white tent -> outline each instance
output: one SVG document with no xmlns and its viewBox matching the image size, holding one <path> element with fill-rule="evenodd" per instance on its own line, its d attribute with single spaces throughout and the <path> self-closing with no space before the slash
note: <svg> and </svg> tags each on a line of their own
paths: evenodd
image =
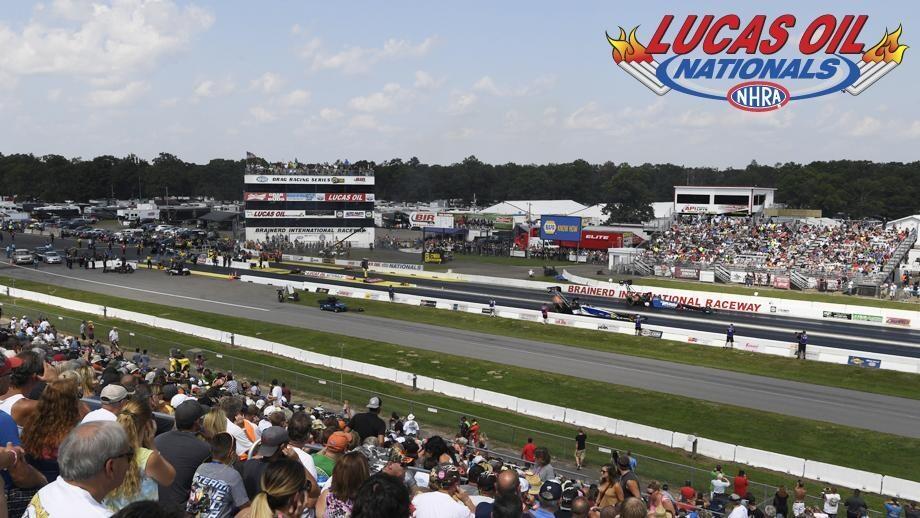
<svg viewBox="0 0 920 518">
<path fill-rule="evenodd" d="M 572 200 L 513 200 L 498 203 L 489 207 L 484 208 L 479 212 L 503 215 L 524 216 L 530 214 L 532 219 L 536 219 L 543 215 L 576 215 L 575 213 L 587 209 L 588 207 Z"/>
</svg>

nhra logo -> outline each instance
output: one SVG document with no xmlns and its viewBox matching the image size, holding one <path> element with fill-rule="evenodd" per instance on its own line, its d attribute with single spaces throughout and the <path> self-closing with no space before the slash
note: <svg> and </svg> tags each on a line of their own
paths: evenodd
<svg viewBox="0 0 920 518">
<path fill-rule="evenodd" d="M 332 177 L 331 179 L 331 183 L 335 184 L 344 183 L 346 179 L 337 177 Z"/>
<path fill-rule="evenodd" d="M 256 179 L 256 181 L 260 183 L 264 183 L 269 182 L 269 178 L 266 176 L 258 176 Z"/>
<path fill-rule="evenodd" d="M 621 27 L 617 39 L 607 34 L 615 65 L 658 95 L 665 95 L 672 90 L 702 98 L 726 101 L 735 108 L 753 112 L 775 111 L 793 101 L 809 99 L 844 91 L 857 96 L 900 65 L 907 46 L 900 43 L 901 27 L 890 33 L 886 30 L 883 37 L 870 48 L 858 39 L 868 19 L 868 15 L 847 15 L 840 17 L 826 14 L 804 23 L 789 13 L 770 19 L 765 15 L 754 16 L 749 20 L 742 20 L 738 15 L 730 14 L 719 17 L 690 15 L 678 21 L 673 14 L 664 16 L 646 46 L 638 40 L 637 26 L 628 33 Z"/>
</svg>

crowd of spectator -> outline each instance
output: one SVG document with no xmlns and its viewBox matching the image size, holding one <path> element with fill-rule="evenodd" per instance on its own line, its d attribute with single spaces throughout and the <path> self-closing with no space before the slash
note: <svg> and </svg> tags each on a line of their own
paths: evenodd
<svg viewBox="0 0 920 518">
<path fill-rule="evenodd" d="M 767 506 L 758 507 L 743 471 L 731 481 L 717 468 L 706 493 L 687 482 L 676 494 L 656 480 L 639 481 L 636 457 L 615 452 L 611 463 L 599 467 L 596 483 L 575 481 L 553 466 L 550 450 L 527 441 L 519 461 L 493 452 L 477 419 L 460 418 L 456 432 L 425 431 L 414 415 L 391 412 L 386 422 L 382 397 L 370 397 L 363 412 L 355 413 L 347 400 L 337 412 L 295 403 L 295 396 L 286 384 L 273 379 L 267 385 L 211 369 L 202 353 L 189 358 L 174 350 L 167 361 L 157 362 L 144 350 L 124 351 L 115 327 L 100 341 L 92 322 L 83 322 L 77 334 L 60 333 L 48 318 L 14 317 L 4 326 L 0 344 L 0 440 L 0 466 L 5 485 L 0 516 L 56 517 L 309 517 L 336 518 L 533 517 L 707 518 L 724 515 L 730 518 L 835 518 L 840 495 L 829 487 L 822 495 L 824 507 L 805 507 L 804 485 L 797 485 L 791 497 L 781 488 Z M 889 517 L 917 518 L 920 508 L 891 501 L 885 505 Z M 585 467 L 586 434 L 581 429 L 574 439 L 577 468 Z M 865 516 L 865 504 L 852 499 L 846 504 L 849 518 Z"/>
<path fill-rule="evenodd" d="M 295 161 L 272 163 L 266 166 L 258 163 L 247 163 L 247 174 L 295 175 L 308 175 L 317 176 L 321 175 L 336 176 L 374 176 L 374 169 L 368 166 L 356 167 L 347 161 L 337 161 L 332 164 L 324 163 L 305 164 Z"/>
<path fill-rule="evenodd" d="M 855 222 L 841 222 L 837 224 L 810 224 L 806 222 L 783 223 L 740 217 L 716 217 L 681 219 L 650 242 L 646 257 L 660 264 L 696 263 L 704 265 L 721 264 L 774 269 L 799 270 L 813 273 L 844 275 L 878 273 L 892 257 L 893 252 L 907 236 L 907 230 L 887 229 L 879 223 Z"/>
</svg>

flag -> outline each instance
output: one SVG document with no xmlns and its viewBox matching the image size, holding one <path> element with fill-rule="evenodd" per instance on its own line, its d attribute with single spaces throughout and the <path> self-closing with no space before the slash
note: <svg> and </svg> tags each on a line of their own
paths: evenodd
<svg viewBox="0 0 920 518">
<path fill-rule="evenodd" d="M 247 150 L 246 155 L 247 160 L 257 159 L 256 158 L 258 157 L 256 155 L 248 151 Z"/>
</svg>

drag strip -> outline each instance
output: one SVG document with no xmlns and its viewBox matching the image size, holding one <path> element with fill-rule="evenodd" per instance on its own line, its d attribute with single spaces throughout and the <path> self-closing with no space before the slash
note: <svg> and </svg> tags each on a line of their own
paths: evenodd
<svg viewBox="0 0 920 518">
<path fill-rule="evenodd" d="M 736 312 L 719 312 L 709 315 L 631 307 L 619 300 L 590 297 L 579 297 L 582 303 L 642 314 L 648 317 L 648 324 L 723 334 L 729 323 L 735 323 L 736 335 L 794 343 L 794 333 L 806 329 L 811 337 L 811 344 L 841 349 L 855 350 L 867 353 L 887 354 L 908 357 L 920 357 L 920 332 L 913 330 L 855 324 L 836 321 L 821 321 L 783 316 L 762 315 Z M 550 302 L 549 296 L 539 291 L 490 285 L 460 284 L 454 282 L 439 284 L 432 280 L 412 279 L 413 287 L 397 287 L 397 292 L 433 298 L 446 298 L 463 302 L 487 303 L 493 297 L 500 306 L 537 310 L 542 304 Z M 250 275 L 355 287 L 355 283 L 327 278 L 318 278 L 254 270 L 244 272 Z M 229 269 L 198 264 L 195 268 L 203 271 L 229 273 Z M 361 288 L 386 292 L 389 287 L 371 283 L 362 283 Z M 372 274 L 372 276 L 390 280 L 397 278 Z M 325 273 L 329 270 L 314 270 Z"/>
<path fill-rule="evenodd" d="M 100 270 L 65 270 L 59 267 L 29 268 L 11 268 L 5 264 L 0 267 L 2 275 L 171 306 L 178 312 L 185 308 L 256 320 L 268 325 L 281 324 L 483 360 L 661 392 L 663 404 L 667 405 L 667 393 L 698 399 L 911 437 L 920 437 L 920 401 L 687 365 L 543 342 L 491 335 L 465 330 L 380 318 L 362 314 L 322 312 L 315 308 L 277 302 L 273 287 L 201 277 L 170 277 L 161 271 L 139 270 L 132 275 L 120 276 L 116 282 L 94 282 L 115 274 L 102 274 Z M 232 304 L 216 307 L 213 300 Z M 683 432 L 693 433 L 691 422 Z M 63 276 L 48 276 L 48 269 Z M 636 421 L 637 416 L 618 416 Z M 253 311 L 252 306 L 270 311 Z M 648 340 L 649 347 L 654 347 L 656 341 Z M 534 373 L 533 379 L 539 382 L 539 373 Z"/>
</svg>

